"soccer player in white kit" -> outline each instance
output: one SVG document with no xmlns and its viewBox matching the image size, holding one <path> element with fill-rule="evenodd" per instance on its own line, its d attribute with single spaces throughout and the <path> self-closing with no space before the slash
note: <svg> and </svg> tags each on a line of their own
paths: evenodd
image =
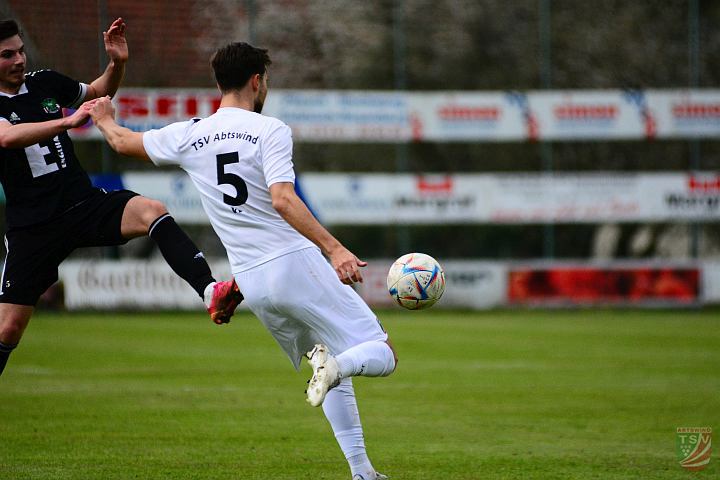
<svg viewBox="0 0 720 480">
<path fill-rule="evenodd" d="M 372 480 L 388 478 L 376 472 L 367 456 L 351 376 L 387 376 L 395 370 L 397 357 L 378 319 L 350 285 L 363 279 L 359 268 L 367 265 L 347 249 L 318 222 L 295 192 L 291 129 L 280 120 L 260 114 L 267 92 L 267 66 L 271 63 L 267 51 L 242 43 L 232 43 L 218 50 L 213 57 L 212 65 L 222 97 L 219 110 L 208 118 L 175 123 L 158 130 L 134 132 L 115 123 L 114 110 L 108 97 L 96 100 L 91 110 L 94 121 L 113 149 L 122 154 L 150 160 L 157 165 L 177 165 L 186 171 L 201 194 L 202 203 L 214 229 L 226 248 L 233 274 L 247 305 L 266 327 L 285 351 L 297 369 L 304 354 L 314 370 L 307 390 L 308 402 L 314 406 L 321 405 L 350 467 L 353 480 Z"/>
</svg>

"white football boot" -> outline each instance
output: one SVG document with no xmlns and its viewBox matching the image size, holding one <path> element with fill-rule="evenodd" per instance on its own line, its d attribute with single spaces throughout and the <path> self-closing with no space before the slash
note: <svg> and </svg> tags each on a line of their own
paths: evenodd
<svg viewBox="0 0 720 480">
<path fill-rule="evenodd" d="M 316 344 L 314 348 L 306 354 L 314 373 L 308 383 L 307 394 L 307 400 L 312 406 L 316 407 L 322 404 L 328 391 L 338 385 L 341 379 L 338 365 L 334 356 L 330 355 L 326 346 L 321 344 Z"/>
<path fill-rule="evenodd" d="M 352 480 L 388 480 L 388 476 L 384 475 L 380 473 L 376 472 L 375 477 L 371 478 L 367 478 L 360 474 L 355 474 L 352 478 Z"/>
</svg>

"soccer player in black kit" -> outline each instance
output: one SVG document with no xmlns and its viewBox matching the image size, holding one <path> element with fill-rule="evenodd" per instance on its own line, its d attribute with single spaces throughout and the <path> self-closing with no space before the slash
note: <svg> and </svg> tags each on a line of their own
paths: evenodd
<svg viewBox="0 0 720 480">
<path fill-rule="evenodd" d="M 179 228 L 162 203 L 126 190 L 110 192 L 94 188 L 75 155 L 67 130 L 86 124 L 89 117 L 89 104 L 82 103 L 116 92 L 123 77 L 128 54 L 124 21 L 118 17 L 103 35 L 109 63 L 104 72 L 90 84 L 81 83 L 54 71 L 44 70 L 27 73 L 23 40 L 15 20 L 0 20 L 0 179 L 6 195 L 6 256 L 0 284 L 0 375 L 4 369 L 11 351 L 17 346 L 33 312 L 38 299 L 58 278 L 58 265 L 74 250 L 81 247 L 121 245 L 133 238 L 148 235 L 155 241 L 168 264 L 199 293 L 215 323 L 226 323 L 243 297 L 233 281 L 215 282 L 205 258 L 189 237 Z M 78 108 L 71 116 L 63 117 L 63 107 Z"/>
</svg>

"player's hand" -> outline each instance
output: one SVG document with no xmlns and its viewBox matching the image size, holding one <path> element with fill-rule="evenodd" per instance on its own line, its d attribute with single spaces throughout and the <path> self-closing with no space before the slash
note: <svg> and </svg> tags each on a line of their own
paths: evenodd
<svg viewBox="0 0 720 480">
<path fill-rule="evenodd" d="M 89 105 L 89 113 L 96 124 L 100 122 L 102 119 L 107 117 L 114 118 L 115 110 L 113 105 L 109 96 L 104 96 L 83 104 L 84 105 Z"/>
<path fill-rule="evenodd" d="M 122 18 L 117 18 L 110 26 L 108 30 L 103 32 L 103 36 L 106 52 L 112 61 L 118 63 L 125 63 L 129 58 L 128 47 L 125 35 L 126 24 Z"/>
<path fill-rule="evenodd" d="M 363 278 L 359 268 L 367 266 L 367 262 L 361 261 L 351 252 L 344 247 L 340 247 L 329 254 L 330 260 L 333 267 L 341 282 L 347 285 L 350 285 L 356 282 L 363 283 Z"/>
<path fill-rule="evenodd" d="M 93 101 L 89 102 L 86 102 L 79 107 L 75 112 L 64 119 L 65 121 L 65 125 L 68 129 L 75 128 L 79 127 L 85 124 L 89 119 Z"/>
</svg>

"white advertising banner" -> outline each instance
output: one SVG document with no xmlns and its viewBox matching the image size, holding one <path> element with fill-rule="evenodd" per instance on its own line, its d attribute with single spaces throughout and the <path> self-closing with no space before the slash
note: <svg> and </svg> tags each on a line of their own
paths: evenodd
<svg viewBox="0 0 720 480">
<path fill-rule="evenodd" d="M 422 92 L 339 90 L 284 90 L 272 89 L 268 95 L 263 113 L 281 119 L 291 127 L 297 142 L 399 142 L 422 141 L 447 142 L 457 141 L 596 140 L 619 140 L 657 138 L 720 138 L 720 89 L 673 90 L 561 90 L 514 92 L 491 91 L 487 92 L 458 91 Z M 143 131 L 194 117 L 205 117 L 218 110 L 220 97 L 216 89 L 177 89 L 123 88 L 115 96 L 118 123 L 134 130 Z M 101 139 L 98 130 L 89 124 L 70 132 L 75 139 Z"/>
<path fill-rule="evenodd" d="M 59 266 L 59 277 L 64 286 L 65 304 L 69 310 L 86 309 L 161 309 L 204 310 L 204 305 L 198 295 L 187 283 L 174 273 L 163 260 L 148 261 L 134 260 L 110 261 L 88 261 L 68 260 Z M 213 261 L 210 265 L 216 278 L 230 279 L 230 269 L 227 261 Z"/>
<path fill-rule="evenodd" d="M 708 172 L 691 174 L 669 172 L 640 174 L 602 173 L 545 175 L 541 174 L 468 174 L 419 176 L 407 174 L 302 174 L 297 179 L 297 186 L 307 204 L 323 223 L 330 225 L 445 224 L 480 223 L 521 224 L 550 222 L 567 223 L 692 221 L 711 222 L 720 220 L 720 174 Z M 170 172 L 133 172 L 122 175 L 122 186 L 162 202 L 181 224 L 207 224 L 208 220 L 195 187 L 184 172 L 178 170 Z"/>
<path fill-rule="evenodd" d="M 605 222 L 661 221 L 676 220 L 720 221 L 720 175 L 712 173 L 699 174 L 663 173 L 634 174 L 594 173 L 553 175 L 531 174 L 500 175 L 474 174 L 429 176 L 374 174 L 358 175 L 336 174 L 304 174 L 299 180 L 306 202 L 325 224 L 413 224 L 484 223 Z"/>
<path fill-rule="evenodd" d="M 410 125 L 408 113 L 408 96 L 402 92 L 380 91 L 343 91 L 285 90 L 283 91 L 271 91 L 268 95 L 263 113 L 281 119 L 292 128 L 294 139 L 298 141 L 360 141 L 405 142 L 410 140 Z"/>
<path fill-rule="evenodd" d="M 451 141 L 472 139 L 482 141 L 516 141 L 528 139 L 525 117 L 525 105 L 521 96 L 499 92 L 486 93 L 454 92 L 437 94 L 419 93 L 409 93 L 410 117 L 413 139 L 427 141 Z"/>
<path fill-rule="evenodd" d="M 162 261 L 155 260 L 149 262 L 138 260 L 106 261 L 84 261 L 73 260 L 62 263 L 59 274 L 64 286 L 65 304 L 69 310 L 90 309 L 104 310 L 121 309 L 171 309 L 203 311 L 203 304 L 195 292 Z M 489 262 L 455 260 L 442 262 L 447 282 L 446 292 L 441 300 L 434 308 L 492 308 L 506 303 L 507 291 L 507 267 L 502 264 Z M 386 276 L 392 260 L 370 260 L 367 268 L 363 269 L 364 283 L 356 285 L 359 293 L 370 306 L 377 307 L 397 307 L 387 291 Z M 226 261 L 217 260 L 210 263 L 216 278 L 230 278 L 229 266 Z"/>
<path fill-rule="evenodd" d="M 470 260 L 451 260 L 445 261 L 439 260 L 445 273 L 446 279 L 446 289 L 442 299 L 432 308 L 462 308 L 483 309 L 496 307 L 505 304 L 507 299 L 507 265 L 499 263 Z M 368 266 L 362 270 L 364 282 L 356 285 L 357 291 L 369 305 L 376 307 L 393 307 L 400 308 L 388 293 L 386 281 L 388 272 L 393 260 L 386 259 L 380 260 L 370 260 Z"/>
<path fill-rule="evenodd" d="M 640 107 L 631 96 L 621 91 L 556 91 L 554 92 L 533 92 L 528 94 L 528 99 L 530 111 L 538 126 L 538 137 L 544 140 L 605 139 L 640 139 L 646 136 L 646 127 Z"/>
<path fill-rule="evenodd" d="M 714 137 L 720 136 L 720 90 L 687 90 L 667 91 L 649 90 L 646 95 L 657 129 L 657 138 L 691 138 Z"/>
</svg>

